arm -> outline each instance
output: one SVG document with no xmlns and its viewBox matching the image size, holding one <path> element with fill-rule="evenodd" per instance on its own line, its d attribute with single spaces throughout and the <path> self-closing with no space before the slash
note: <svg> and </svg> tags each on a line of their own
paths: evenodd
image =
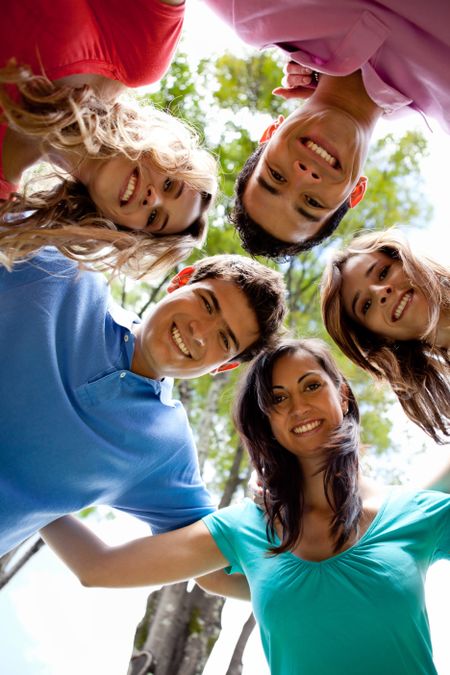
<svg viewBox="0 0 450 675">
<path fill-rule="evenodd" d="M 196 583 L 205 591 L 211 594 L 243 600 L 249 600 L 251 599 L 249 586 L 245 575 L 239 574 L 228 575 L 222 569 L 207 575 L 195 579 Z"/>
<path fill-rule="evenodd" d="M 51 523 L 41 530 L 41 535 L 46 542 L 74 573 L 84 586 L 127 587 L 172 583 L 203 575 L 215 570 L 225 567 L 228 563 L 216 545 L 206 526 L 200 521 L 184 528 L 160 535 L 141 538 L 119 546 L 110 547 L 103 542 L 81 522 L 72 516 L 66 516 Z"/>
</svg>

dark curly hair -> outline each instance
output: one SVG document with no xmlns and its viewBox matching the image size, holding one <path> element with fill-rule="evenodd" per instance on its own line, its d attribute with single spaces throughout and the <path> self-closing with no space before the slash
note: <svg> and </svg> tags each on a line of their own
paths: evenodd
<svg viewBox="0 0 450 675">
<path fill-rule="evenodd" d="M 235 201 L 230 218 L 240 236 L 243 248 L 252 255 L 260 255 L 281 262 L 287 258 L 308 250 L 319 244 L 334 232 L 349 209 L 349 205 L 347 201 L 340 205 L 322 226 L 316 235 L 299 243 L 291 243 L 280 240 L 265 231 L 262 226 L 250 217 L 243 204 L 243 196 L 249 180 L 264 150 L 265 144 L 260 144 L 247 160 L 237 178 L 235 185 Z"/>
<path fill-rule="evenodd" d="M 320 367 L 330 378 L 337 389 L 346 388 L 348 410 L 341 424 L 330 436 L 326 447 L 323 468 L 323 478 L 325 493 L 334 513 L 330 523 L 330 533 L 335 542 L 334 551 L 339 551 L 353 533 L 357 534 L 362 511 L 362 505 L 358 483 L 359 449 L 359 409 L 351 389 L 332 358 L 329 349 L 322 340 L 312 339 L 296 340 L 284 339 L 273 348 L 262 353 L 254 360 L 241 383 L 234 411 L 234 419 L 237 429 L 263 484 L 264 501 L 267 517 L 267 539 L 273 543 L 276 521 L 280 523 L 283 532 L 281 546 L 271 546 L 269 550 L 276 554 L 293 549 L 301 536 L 304 507 L 304 479 L 298 459 L 274 438 L 268 414 L 273 406 L 272 375 L 275 364 L 281 357 L 301 351 L 314 357 Z"/>
</svg>

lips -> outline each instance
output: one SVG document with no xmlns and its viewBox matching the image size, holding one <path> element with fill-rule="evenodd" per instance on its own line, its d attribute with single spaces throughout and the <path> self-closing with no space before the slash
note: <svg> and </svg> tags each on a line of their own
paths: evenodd
<svg viewBox="0 0 450 675">
<path fill-rule="evenodd" d="M 314 139 L 310 137 L 302 137 L 300 140 L 301 144 L 323 164 L 330 168 L 337 170 L 341 167 L 340 163 L 335 151 L 327 145 L 324 145 L 323 141 L 318 139 Z"/>
<path fill-rule="evenodd" d="M 322 420 L 315 419 L 317 420 L 312 420 L 296 426 L 290 430 L 295 434 L 300 435 L 315 431 L 322 424 Z"/>
<path fill-rule="evenodd" d="M 120 206 L 122 207 L 130 203 L 133 199 L 136 193 L 136 189 L 138 184 L 139 173 L 137 168 L 133 170 L 133 171 L 126 182 L 121 191 L 119 197 Z"/>
<path fill-rule="evenodd" d="M 175 324 L 173 324 L 171 329 L 171 333 L 172 339 L 174 343 L 178 349 L 184 356 L 188 358 L 192 358 L 192 355 L 186 345 L 183 339 L 179 330 Z"/>
<path fill-rule="evenodd" d="M 405 293 L 393 309 L 391 317 L 393 322 L 395 322 L 401 319 L 406 309 L 412 300 L 412 298 L 414 293 L 413 289 L 411 289 Z"/>
</svg>

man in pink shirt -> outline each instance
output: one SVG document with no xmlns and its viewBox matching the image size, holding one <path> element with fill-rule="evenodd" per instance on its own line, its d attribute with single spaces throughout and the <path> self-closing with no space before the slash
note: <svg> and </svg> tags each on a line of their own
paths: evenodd
<svg viewBox="0 0 450 675">
<path fill-rule="evenodd" d="M 316 89 L 277 90 L 281 94 L 309 99 L 285 120 L 281 117 L 265 131 L 260 146 L 246 163 L 237 181 L 237 197 L 233 219 L 246 249 L 253 253 L 277 257 L 292 255 L 312 247 L 332 233 L 347 210 L 362 200 L 368 182 L 361 174 L 373 130 L 380 115 L 392 116 L 411 109 L 435 119 L 450 133 L 450 4 L 444 0 L 417 1 L 387 0 L 376 2 L 369 0 L 281 0 L 275 3 L 268 0 L 205 0 L 231 26 L 244 41 L 259 48 L 277 46 L 287 53 L 290 59 L 320 74 Z M 288 70 L 288 86 L 301 85 L 305 74 L 298 65 Z"/>
</svg>

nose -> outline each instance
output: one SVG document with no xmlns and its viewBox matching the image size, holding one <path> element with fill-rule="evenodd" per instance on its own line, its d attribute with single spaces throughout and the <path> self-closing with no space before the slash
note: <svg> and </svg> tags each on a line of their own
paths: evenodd
<svg viewBox="0 0 450 675">
<path fill-rule="evenodd" d="M 309 160 L 294 160 L 294 171 L 295 175 L 304 178 L 310 179 L 314 183 L 320 183 L 322 179 L 316 165 Z"/>
<path fill-rule="evenodd" d="M 209 334 L 214 330 L 215 326 L 213 321 L 193 320 L 190 323 L 190 328 L 193 341 L 200 347 L 202 348 L 206 346 Z"/>
<path fill-rule="evenodd" d="M 388 297 L 392 292 L 392 287 L 389 285 L 378 285 L 374 287 L 373 286 L 373 291 L 381 304 L 387 303 L 386 302 L 388 298 Z"/>
<path fill-rule="evenodd" d="M 142 206 L 148 206 L 153 207 L 158 204 L 159 198 L 158 193 L 154 187 L 149 184 L 145 190 L 145 192 L 142 201 Z"/>
</svg>

